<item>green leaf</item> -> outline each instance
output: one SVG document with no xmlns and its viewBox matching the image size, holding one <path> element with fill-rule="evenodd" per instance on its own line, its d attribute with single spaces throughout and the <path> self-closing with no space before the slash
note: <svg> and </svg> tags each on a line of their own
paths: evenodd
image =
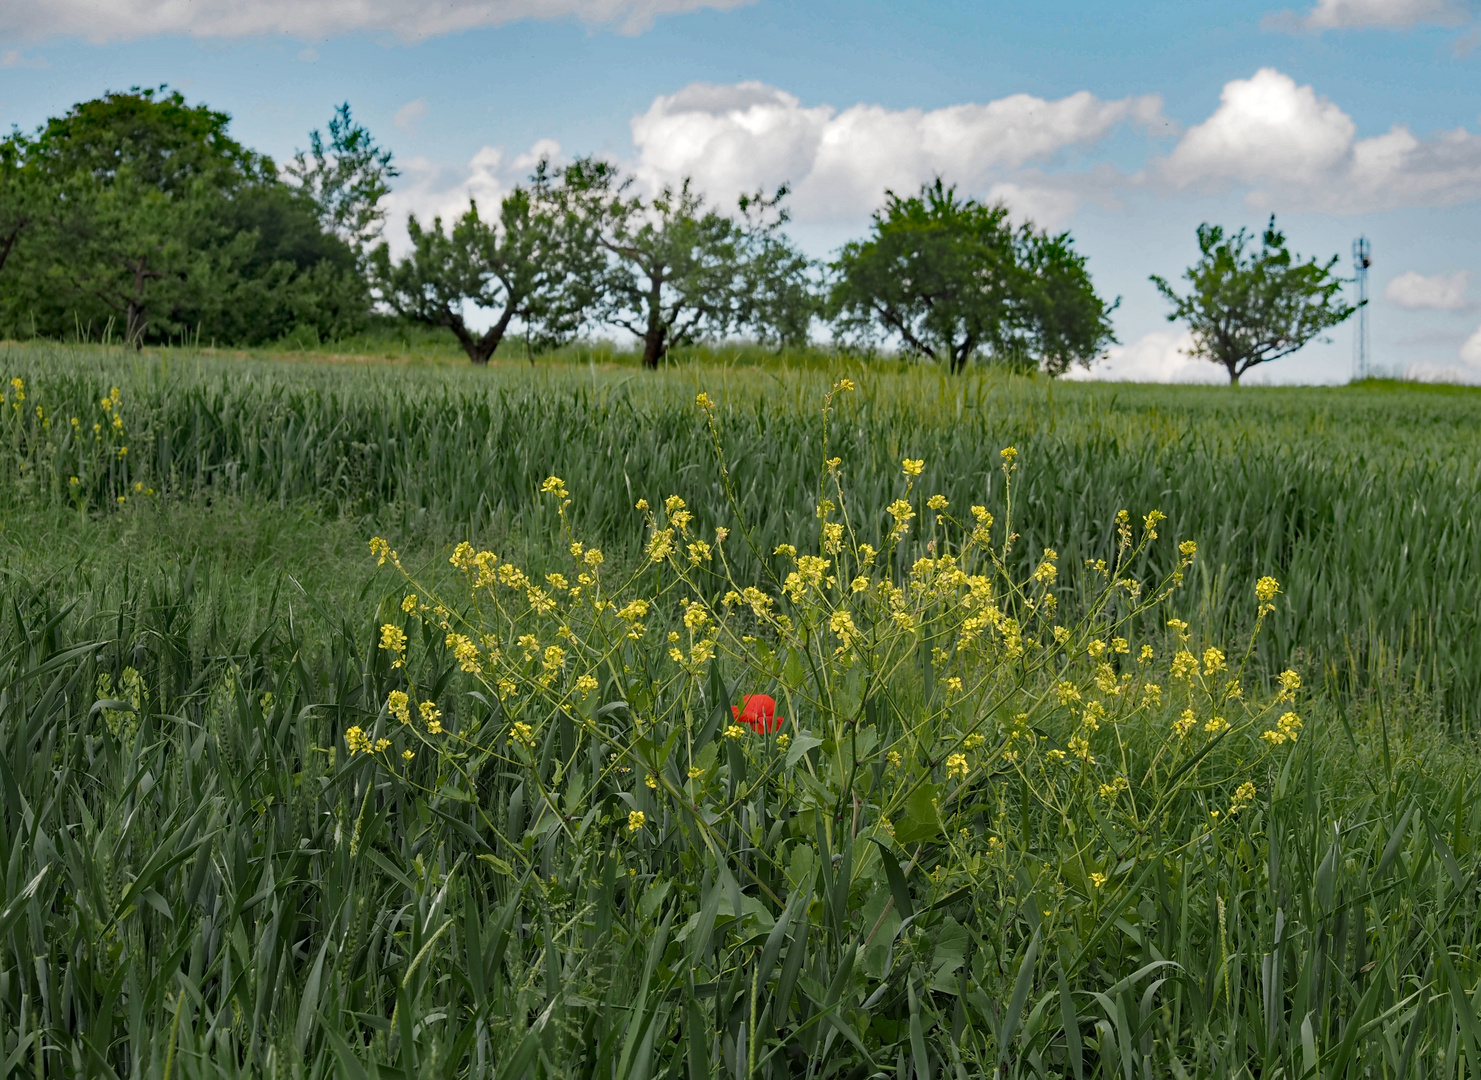
<svg viewBox="0 0 1481 1080">
<path fill-rule="evenodd" d="M 942 831 L 942 825 L 937 804 L 938 790 L 936 784 L 922 783 L 908 797 L 904 805 L 904 813 L 901 819 L 895 823 L 895 837 L 899 843 L 907 845 L 921 843 L 938 837 Z"/>
</svg>

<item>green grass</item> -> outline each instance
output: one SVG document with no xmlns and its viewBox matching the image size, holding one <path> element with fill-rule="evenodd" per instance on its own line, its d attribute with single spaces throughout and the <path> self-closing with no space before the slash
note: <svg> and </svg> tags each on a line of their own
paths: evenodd
<svg viewBox="0 0 1481 1080">
<path fill-rule="evenodd" d="M 809 358 L 765 368 L 707 362 L 652 376 L 612 364 L 332 363 L 33 347 L 0 349 L 0 375 L 23 378 L 26 401 L 0 421 L 0 556 L 7 596 L 0 622 L 0 1060 L 31 1075 L 250 1076 L 973 1076 L 1481 1076 L 1475 930 L 1481 771 L 1471 740 L 1480 680 L 1481 394 L 1389 384 L 1327 389 L 1212 389 L 1065 385 L 985 374 L 962 379 Z M 999 448 L 1017 445 L 1015 574 L 1057 549 L 1064 611 L 1081 609 L 1086 559 L 1115 557 L 1117 509 L 1164 511 L 1163 544 L 1136 564 L 1144 579 L 1174 570 L 1173 540 L 1193 538 L 1200 552 L 1172 603 L 1199 642 L 1233 646 L 1252 629 L 1254 578 L 1272 573 L 1285 588 L 1252 657 L 1251 695 L 1288 665 L 1306 678 L 1302 739 L 1274 754 L 1250 732 L 1212 747 L 1159 818 L 1137 821 L 1082 787 L 1006 759 L 1021 702 L 1043 747 L 1066 745 L 1066 715 L 1039 704 L 1048 672 L 991 676 L 1004 697 L 946 829 L 879 856 L 877 818 L 890 777 L 829 772 L 846 754 L 834 706 L 783 671 L 792 725 L 823 740 L 803 763 L 816 782 L 781 775 L 763 747 L 709 751 L 716 781 L 712 843 L 640 781 L 655 753 L 620 706 L 568 725 L 531 710 L 541 752 L 522 759 L 507 739 L 512 713 L 457 671 L 435 628 L 415 625 L 407 669 L 375 645 L 407 586 L 366 556 L 371 534 L 392 537 L 407 567 L 446 588 L 451 545 L 467 538 L 541 573 L 569 566 L 542 479 L 558 473 L 571 489 L 573 527 L 606 550 L 613 577 L 640 563 L 638 498 L 685 497 L 701 534 L 736 526 L 694 394 L 710 393 L 736 494 L 758 551 L 815 537 L 823 451 L 818 401 L 836 373 L 859 383 L 830 421 L 860 539 L 879 545 L 883 508 L 902 491 L 901 457 L 927 459 L 918 490 L 1003 511 Z M 407 679 L 438 702 L 466 757 L 422 751 L 404 772 L 346 754 L 347 726 L 402 738 L 384 703 Z M 865 731 L 943 735 L 930 688 L 939 675 L 925 648 L 871 692 Z M 1172 781 L 1147 764 L 1178 712 L 1170 700 L 1101 730 L 1100 768 L 1130 777 L 1138 798 Z M 685 731 L 701 756 L 744 664 L 657 694 L 655 731 Z M 1259 797 L 1234 823 L 1211 830 L 1208 815 L 1247 776 Z M 730 543 L 737 578 L 763 583 L 779 564 Z M 618 666 L 597 693 L 605 705 L 642 699 Z M 1149 614 L 1125 625 L 1165 656 L 1169 642 Z M 906 761 L 945 792 L 944 752 Z M 633 806 L 650 812 L 646 846 L 620 828 Z M 924 519 L 896 571 L 924 552 Z M 625 644 L 628 668 L 662 658 Z"/>
</svg>

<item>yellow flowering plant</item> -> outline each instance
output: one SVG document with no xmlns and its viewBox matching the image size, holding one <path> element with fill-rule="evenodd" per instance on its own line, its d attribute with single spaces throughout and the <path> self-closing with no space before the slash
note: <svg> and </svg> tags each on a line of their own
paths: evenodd
<svg viewBox="0 0 1481 1080">
<path fill-rule="evenodd" d="M 682 496 L 640 499 L 641 557 L 619 569 L 575 532 L 567 511 L 580 494 L 552 475 L 541 486 L 561 524 L 563 568 L 540 577 L 495 553 L 460 543 L 449 558 L 462 587 L 446 595 L 406 568 L 384 539 L 371 540 L 371 551 L 409 586 L 398 623 L 382 627 L 379 644 L 400 687 L 386 697 L 382 716 L 396 753 L 379 730 L 346 732 L 351 754 L 370 755 L 432 801 L 458 800 L 509 875 L 535 874 L 564 848 L 623 868 L 614 881 L 690 880 L 700 885 L 675 895 L 688 934 L 717 888 L 741 899 L 721 945 L 768 932 L 800 896 L 831 889 L 843 915 L 816 916 L 838 940 L 874 941 L 884 927 L 892 950 L 909 913 L 970 896 L 972 905 L 1006 903 L 1031 892 L 1038 915 L 1011 932 L 1024 942 L 1045 919 L 1085 941 L 1117 917 L 1119 890 L 1256 819 L 1272 755 L 1289 753 L 1301 724 L 1291 707 L 1300 679 L 1288 672 L 1273 695 L 1259 691 L 1246 672 L 1255 637 L 1238 654 L 1193 638 L 1167 610 L 1197 552 L 1187 540 L 1163 577 L 1138 577 L 1164 515 L 1119 515 L 1082 585 L 1064 581 L 1055 551 L 1019 552 L 1013 526 L 1013 474 L 1025 464 L 1014 447 L 1003 450 L 1001 521 L 980 505 L 959 519 L 945 499 L 914 491 L 925 459 L 905 458 L 903 489 L 880 522 L 851 515 L 844 462 L 829 456 L 825 426 L 845 388 L 838 384 L 824 399 L 825 435 L 813 534 L 762 551 L 731 484 L 712 399 L 699 395 L 732 522 L 703 538 Z M 417 640 L 467 692 L 423 700 L 411 677 Z M 739 542 L 760 557 L 761 579 L 738 581 L 728 551 Z M 1031 812 L 1039 823 L 1031 838 L 1004 836 L 1006 819 Z M 1273 579 L 1263 579 L 1254 600 L 1256 633 L 1275 596 Z M 867 977 L 887 979 L 891 965 L 868 961 Z M 503 804 L 487 804 L 475 793 L 498 788 Z M 1170 821 L 1198 821 L 1194 830 L 1168 828 Z M 718 978 L 727 961 L 705 957 Z"/>
</svg>

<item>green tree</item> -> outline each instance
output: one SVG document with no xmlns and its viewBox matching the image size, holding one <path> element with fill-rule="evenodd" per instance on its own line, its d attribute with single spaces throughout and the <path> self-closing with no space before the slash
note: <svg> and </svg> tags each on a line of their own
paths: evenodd
<svg viewBox="0 0 1481 1080">
<path fill-rule="evenodd" d="M 1075 364 L 1085 368 L 1115 340 L 1110 318 L 1120 299 L 1109 304 L 1096 293 L 1086 267 L 1086 257 L 1075 250 L 1069 233 L 1050 234 L 1026 224 L 1019 228 L 1015 241 L 1016 262 L 1019 270 L 1014 337 L 1027 364 L 1038 366 L 1051 375 L 1062 374 Z"/>
<path fill-rule="evenodd" d="M 945 363 L 954 372 L 961 372 L 975 355 L 1023 366 L 1041 366 L 1056 375 L 1075 362 L 1086 366 L 1111 339 L 1109 307 L 1095 294 L 1082 257 L 1074 251 L 1068 234 L 1051 236 L 1027 224 L 1014 231 L 1006 207 L 962 198 L 939 178 L 907 199 L 887 191 L 885 205 L 873 215 L 870 237 L 847 244 L 831 267 L 834 277 L 828 308 L 842 333 L 870 340 L 881 334 L 898 339 L 909 353 Z"/>
<path fill-rule="evenodd" d="M 440 217 L 425 229 L 412 214 L 406 223 L 413 249 L 406 258 L 395 262 L 384 242 L 371 253 L 371 272 L 378 298 L 401 317 L 451 330 L 473 363 L 486 364 L 516 319 L 523 324 L 534 348 L 545 348 L 568 339 L 578 330 L 586 303 L 579 282 L 591 277 L 572 268 L 584 258 L 564 227 L 564 220 L 548 197 L 548 169 L 542 162 L 529 187 L 519 187 L 502 200 L 497 223 L 481 218 L 476 202 L 445 231 Z M 493 312 L 494 323 L 481 336 L 468 328 L 463 310 L 466 303 Z"/>
<path fill-rule="evenodd" d="M 703 337 L 724 335 L 743 313 L 742 232 L 734 221 L 710 207 L 687 179 L 677 188 L 666 186 L 648 199 L 627 194 L 632 183 L 609 164 L 586 157 L 562 169 L 555 193 L 567 219 L 592 239 L 609 258 L 589 268 L 592 277 L 588 288 L 598 320 L 626 329 L 643 342 L 643 365 L 655 369 L 670 349 Z"/>
<path fill-rule="evenodd" d="M 1254 238 L 1243 229 L 1228 237 L 1221 226 L 1203 224 L 1197 229 L 1201 258 L 1183 274 L 1191 287 L 1187 295 L 1179 295 L 1164 278 L 1154 275 L 1150 279 L 1173 306 L 1168 321 L 1186 320 L 1193 335 L 1193 355 L 1224 366 L 1233 386 L 1251 368 L 1295 352 L 1324 331 L 1344 321 L 1357 310 L 1341 300 L 1344 281 L 1331 272 L 1338 262 L 1336 255 L 1323 264 L 1314 259 L 1303 262 L 1287 250 L 1285 235 L 1277 230 L 1273 215 L 1262 235 L 1259 250 L 1248 250 Z"/>
<path fill-rule="evenodd" d="M 27 322 L 48 335 L 99 331 L 111 323 L 133 344 L 194 332 L 225 340 L 254 342 L 307 326 L 315 333 L 350 330 L 365 317 L 369 303 L 352 248 L 320 227 L 317 204 L 279 180 L 273 162 L 230 138 L 227 114 L 188 101 L 164 87 L 105 94 L 45 123 L 30 140 L 12 140 L 24 152 L 18 172 L 31 194 L 19 259 L 0 303 L 0 313 L 11 326 Z"/>
<path fill-rule="evenodd" d="M 390 150 L 379 147 L 368 129 L 353 120 L 350 104 L 342 103 L 328 123 L 328 141 L 318 129 L 310 132 L 310 150 L 297 152 L 292 163 L 285 168 L 285 173 L 294 178 L 319 209 L 325 227 L 358 251 L 363 251 L 380 236 L 386 215 L 381 202 L 389 192 L 389 181 L 400 175 Z"/>
</svg>

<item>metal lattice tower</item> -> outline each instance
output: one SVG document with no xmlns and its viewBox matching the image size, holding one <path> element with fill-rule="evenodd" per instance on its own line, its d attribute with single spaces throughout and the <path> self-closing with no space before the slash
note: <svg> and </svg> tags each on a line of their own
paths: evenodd
<svg viewBox="0 0 1481 1080">
<path fill-rule="evenodd" d="M 1371 264 L 1371 251 L 1369 240 L 1361 236 L 1353 242 L 1353 261 L 1357 294 L 1357 306 L 1354 328 L 1354 376 L 1359 380 L 1367 378 L 1370 373 L 1368 318 L 1368 271 Z"/>
</svg>

